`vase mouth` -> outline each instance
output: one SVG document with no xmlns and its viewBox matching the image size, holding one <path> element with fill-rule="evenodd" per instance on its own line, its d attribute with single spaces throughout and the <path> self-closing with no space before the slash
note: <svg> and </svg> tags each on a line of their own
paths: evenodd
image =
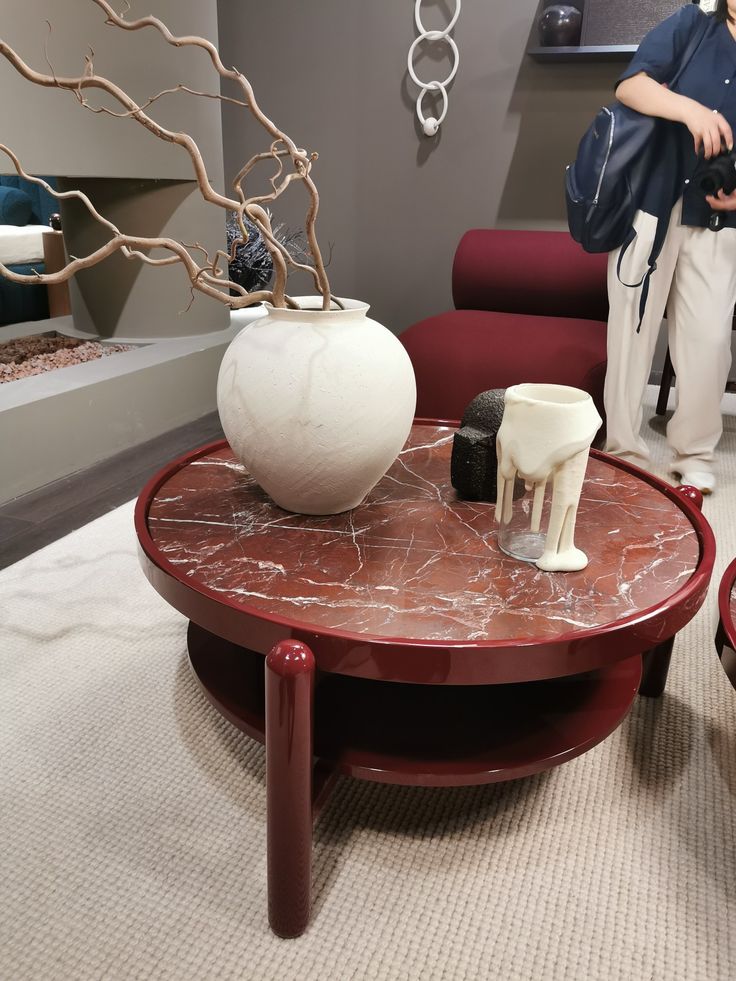
<svg viewBox="0 0 736 981">
<path fill-rule="evenodd" d="M 311 318 L 327 317 L 331 319 L 343 317 L 365 316 L 370 308 L 370 305 L 362 301 L 340 297 L 339 300 L 345 309 L 338 307 L 333 300 L 329 310 L 322 310 L 323 298 L 319 295 L 291 297 L 299 305 L 299 309 L 275 307 L 267 301 L 264 304 L 269 314 L 273 314 L 290 319 L 301 319 L 306 314 Z"/>
<path fill-rule="evenodd" d="M 592 400 L 589 392 L 570 386 L 551 384 L 523 383 L 509 387 L 506 392 L 506 399 L 529 404 L 542 404 L 562 406 L 576 406 Z"/>
</svg>

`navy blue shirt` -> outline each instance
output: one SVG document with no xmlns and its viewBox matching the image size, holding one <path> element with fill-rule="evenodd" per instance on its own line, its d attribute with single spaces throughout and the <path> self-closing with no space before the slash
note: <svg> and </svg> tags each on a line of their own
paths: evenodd
<svg viewBox="0 0 736 981">
<path fill-rule="evenodd" d="M 717 22 L 711 17 L 704 37 L 677 82 L 675 91 L 719 112 L 726 118 L 736 135 L 736 42 L 725 23 Z M 659 83 L 670 84 L 677 74 L 690 36 L 700 18 L 707 16 L 696 4 L 690 2 L 651 30 L 642 41 L 631 63 L 616 84 L 642 71 Z M 674 150 L 659 161 L 663 170 L 657 177 L 673 188 L 670 210 L 682 193 L 683 199 L 682 225 L 706 227 L 713 213 L 702 193 L 690 180 L 698 160 L 694 148 L 693 136 L 683 123 L 670 122 L 675 131 Z M 644 194 L 641 209 L 657 215 L 657 193 L 653 187 L 650 195 Z M 736 212 L 720 212 L 723 226 L 736 227 Z"/>
</svg>

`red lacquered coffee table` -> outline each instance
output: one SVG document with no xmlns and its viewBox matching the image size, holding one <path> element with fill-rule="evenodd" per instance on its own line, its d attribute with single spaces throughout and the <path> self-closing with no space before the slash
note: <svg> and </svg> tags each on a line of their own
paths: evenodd
<svg viewBox="0 0 736 981">
<path fill-rule="evenodd" d="M 522 777 L 565 762 L 597 744 L 619 726 L 637 693 L 657 696 L 663 691 L 674 636 L 701 607 L 712 571 L 715 544 L 709 526 L 689 496 L 646 474 L 593 450 L 578 515 L 576 538 L 591 559 L 584 572 L 548 574 L 503 555 L 496 546 L 492 505 L 458 501 L 449 481 L 453 427 L 437 423 L 417 423 L 401 456 L 363 505 L 341 516 L 311 517 L 289 514 L 274 506 L 221 441 L 172 462 L 148 484 L 137 503 L 136 520 L 143 569 L 155 589 L 190 620 L 188 640 L 191 665 L 208 698 L 229 721 L 266 744 L 270 923 L 278 935 L 295 936 L 304 930 L 309 919 L 312 820 L 338 773 L 373 781 L 430 786 L 476 784 Z"/>
<path fill-rule="evenodd" d="M 720 583 L 718 600 L 719 604 L 719 621 L 715 641 L 717 651 L 726 674 L 734 688 L 736 688 L 736 559 L 734 559 L 725 571 Z"/>
</svg>

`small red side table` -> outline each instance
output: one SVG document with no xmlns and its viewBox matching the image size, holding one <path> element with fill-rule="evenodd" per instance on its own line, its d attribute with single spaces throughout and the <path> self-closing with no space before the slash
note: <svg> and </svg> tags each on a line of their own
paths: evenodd
<svg viewBox="0 0 736 981">
<path fill-rule="evenodd" d="M 453 427 L 418 422 L 398 460 L 361 506 L 340 516 L 310 517 L 284 513 L 269 500 L 221 441 L 172 462 L 147 485 L 137 503 L 136 522 L 142 568 L 157 592 L 190 619 L 188 642 L 191 665 L 207 697 L 233 724 L 266 744 L 270 923 L 279 936 L 297 936 L 309 920 L 312 821 L 338 773 L 372 781 L 426 786 L 476 784 L 522 777 L 565 762 L 599 743 L 621 723 L 637 692 L 656 697 L 664 688 L 674 636 L 700 609 L 711 577 L 715 548 L 710 527 L 688 495 L 614 458 L 592 451 L 578 515 L 576 537 L 591 559 L 584 572 L 551 575 L 505 556 L 496 546 L 492 505 L 458 501 L 449 481 Z"/>
<path fill-rule="evenodd" d="M 736 559 L 734 559 L 726 569 L 720 583 L 718 599 L 719 607 L 719 621 L 715 641 L 717 651 L 726 674 L 733 687 L 736 688 Z"/>
</svg>

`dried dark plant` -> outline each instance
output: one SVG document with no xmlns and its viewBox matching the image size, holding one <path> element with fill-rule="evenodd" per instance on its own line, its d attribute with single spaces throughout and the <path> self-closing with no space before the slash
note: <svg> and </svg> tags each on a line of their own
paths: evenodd
<svg viewBox="0 0 736 981">
<path fill-rule="evenodd" d="M 79 190 L 57 192 L 42 179 L 26 173 L 14 151 L 0 142 L 0 151 L 10 159 L 18 175 L 43 187 L 58 199 L 79 198 L 96 221 L 109 230 L 111 237 L 104 245 L 84 257 L 73 257 L 59 272 L 28 275 L 17 274 L 0 263 L 0 274 L 15 282 L 55 284 L 67 281 L 78 271 L 89 268 L 115 252 L 154 266 L 181 264 L 190 280 L 192 297 L 199 291 L 237 310 L 265 300 L 277 307 L 297 306 L 285 291 L 290 270 L 305 270 L 311 275 L 325 310 L 338 301 L 332 296 L 315 229 L 320 199 L 310 172 L 318 154 L 301 149 L 261 110 L 249 82 L 239 70 L 225 67 L 214 44 L 200 36 L 174 36 L 163 22 L 152 15 L 127 21 L 130 4 L 119 15 L 107 0 L 89 0 L 105 14 L 105 24 L 125 32 L 154 28 L 168 44 L 178 48 L 193 46 L 207 53 L 218 76 L 236 83 L 243 99 L 194 90 L 182 83 L 153 95 L 140 106 L 124 90 L 95 70 L 93 51 L 86 56 L 84 71 L 76 78 L 38 72 L 25 63 L 12 47 L 0 38 L 0 54 L 27 80 L 36 85 L 70 91 L 84 109 L 125 119 L 132 118 L 157 138 L 181 147 L 190 159 L 203 200 L 234 214 L 239 235 L 234 237 L 227 252 L 218 249 L 213 257 L 199 242 L 191 245 L 166 237 L 145 237 L 126 234 L 98 212 L 88 197 Z M 264 129 L 269 141 L 268 149 L 256 153 L 243 165 L 232 180 L 230 197 L 218 193 L 210 184 L 200 150 L 190 134 L 168 130 L 156 122 L 146 110 L 160 98 L 175 91 L 235 104 L 248 111 Z M 309 205 L 303 229 L 308 248 L 294 250 L 274 232 L 268 207 L 294 182 L 300 182 L 307 190 Z M 240 247 L 247 243 L 250 229 L 255 226 L 269 255 L 273 271 L 273 286 L 250 291 L 229 279 L 228 268 Z M 269 192 L 247 197 L 243 185 L 252 172 L 270 162 L 274 167 Z M 90 105 L 87 91 L 96 89 L 107 93 L 119 104 L 119 111 Z M 162 251 L 167 255 L 150 255 Z"/>
<path fill-rule="evenodd" d="M 237 213 L 229 212 L 226 223 L 227 241 L 228 252 L 233 256 L 229 263 L 229 278 L 249 292 L 265 288 L 270 284 L 274 270 L 271 254 L 257 226 L 245 217 L 244 221 L 248 235 L 246 242 L 242 241 Z M 292 231 L 283 223 L 273 224 L 272 216 L 269 212 L 274 237 L 289 253 L 297 261 L 307 265 L 309 261 L 308 245 L 304 232 L 300 230 Z"/>
</svg>

